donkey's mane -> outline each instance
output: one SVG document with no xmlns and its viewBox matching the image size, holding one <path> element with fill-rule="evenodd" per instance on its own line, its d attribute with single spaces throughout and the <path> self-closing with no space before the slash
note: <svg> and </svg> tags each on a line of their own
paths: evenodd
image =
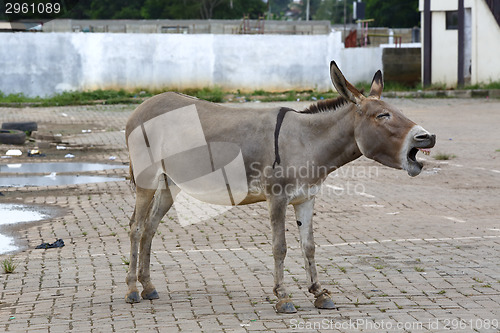
<svg viewBox="0 0 500 333">
<path fill-rule="evenodd" d="M 313 114 L 326 112 L 330 112 L 334 111 L 343 106 L 349 103 L 344 97 L 340 96 L 339 97 L 320 101 L 312 104 L 307 108 L 299 112 L 305 114 Z M 359 92 L 364 95 L 364 89 L 360 89 Z"/>
<path fill-rule="evenodd" d="M 340 96 L 339 97 L 331 99 L 324 100 L 310 105 L 310 106 L 302 111 L 300 111 L 300 113 L 309 114 L 313 114 L 327 112 L 334 111 L 338 108 L 348 103 L 348 102 L 344 97 Z"/>
</svg>

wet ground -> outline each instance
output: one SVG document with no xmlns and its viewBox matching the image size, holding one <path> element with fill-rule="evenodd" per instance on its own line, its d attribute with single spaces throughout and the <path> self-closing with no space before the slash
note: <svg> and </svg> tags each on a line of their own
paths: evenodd
<svg viewBox="0 0 500 333">
<path fill-rule="evenodd" d="M 128 226 L 134 203 L 134 191 L 127 181 L 66 185 L 1 188 L 0 202 L 57 208 L 60 212 L 48 221 L 20 223 L 13 233 L 26 247 L 16 254 L 0 255 L 0 260 L 11 257 L 18 266 L 13 274 L 0 274 L 0 330 L 14 332 L 114 332 L 151 330 L 157 332 L 237 332 L 260 331 L 283 332 L 374 331 L 439 332 L 498 332 L 500 313 L 500 210 L 498 193 L 500 189 L 500 100 L 438 99 L 390 99 L 412 119 L 437 135 L 438 141 L 430 156 L 417 156 L 426 160 L 424 172 L 416 178 L 409 178 L 405 172 L 386 168 L 362 157 L 330 177 L 316 203 L 315 228 L 316 256 L 321 282 L 330 292 L 339 309 L 335 311 L 316 310 L 309 295 L 292 210 L 288 211 L 287 224 L 288 253 L 286 262 L 285 281 L 296 305 L 301 306 L 295 315 L 275 314 L 274 305 L 270 231 L 265 203 L 218 212 L 205 205 L 197 206 L 185 201 L 165 217 L 153 242 L 151 276 L 161 298 L 132 305 L 124 303 L 126 266 L 129 249 Z M 0 121 L 39 121 L 42 134 L 61 134 L 61 141 L 39 149 L 46 157 L 15 157 L 0 161 L 4 164 L 33 162 L 64 162 L 66 153 L 74 155 L 73 162 L 128 164 L 123 129 L 133 106 L 93 106 L 83 107 L 0 109 Z M 128 169 L 110 169 L 85 173 L 96 176 L 127 177 Z M 63 238 L 66 246 L 58 249 L 36 250 L 36 245 Z M 186 212 L 208 218 L 187 223 L 181 218 Z M 277 103 L 284 106 L 302 108 L 310 103 Z M 450 160 L 436 160 L 437 154 L 447 155 Z M 0 155 L 12 147 L 0 146 Z M 253 103 L 252 107 L 264 107 L 266 103 Z"/>
<path fill-rule="evenodd" d="M 40 162 L 38 163 L 21 163 L 0 165 L 0 177 L 8 173 L 12 173 L 23 174 L 28 173 L 32 174 L 43 173 L 48 174 L 65 172 L 66 173 L 88 172 L 120 168 L 128 168 L 128 166 L 114 164 L 94 163 L 88 163 L 82 162 L 78 163 L 70 162 L 47 162 L 49 163 Z"/>
<path fill-rule="evenodd" d="M 47 220 L 54 218 L 61 214 L 61 210 L 56 207 L 50 207 L 38 205 L 12 204 L 6 203 L 0 203 L 0 255 L 6 253 L 11 253 L 22 250 L 22 245 L 19 239 L 15 239 L 17 235 L 16 231 L 26 228 L 32 225 L 36 222 Z"/>
</svg>

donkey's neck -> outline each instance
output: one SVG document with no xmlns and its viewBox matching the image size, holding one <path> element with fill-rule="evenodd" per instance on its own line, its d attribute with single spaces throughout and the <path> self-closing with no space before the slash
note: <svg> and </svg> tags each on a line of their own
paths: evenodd
<svg viewBox="0 0 500 333">
<path fill-rule="evenodd" d="M 299 113 L 292 113 L 299 127 L 296 133 L 297 139 L 303 147 L 307 147 L 305 150 L 305 156 L 313 163 L 318 166 L 325 167 L 328 173 L 332 172 L 343 165 L 356 159 L 362 155 L 361 151 L 357 145 L 354 134 L 355 105 L 349 103 L 339 107 L 335 110 L 311 114 Z"/>
</svg>

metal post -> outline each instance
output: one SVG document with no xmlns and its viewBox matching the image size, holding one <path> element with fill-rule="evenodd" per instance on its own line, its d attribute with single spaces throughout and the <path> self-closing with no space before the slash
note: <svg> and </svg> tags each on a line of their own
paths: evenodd
<svg viewBox="0 0 500 333">
<path fill-rule="evenodd" d="M 310 0 L 307 0 L 306 11 L 306 21 L 309 21 L 310 11 Z"/>
<path fill-rule="evenodd" d="M 465 56 L 464 51 L 465 51 L 464 46 L 465 40 L 464 35 L 465 29 L 464 20 L 464 0 L 458 0 L 458 78 L 457 87 L 464 87 L 464 60 Z"/>
<path fill-rule="evenodd" d="M 423 27 L 424 31 L 423 52 L 423 83 L 424 87 L 431 85 L 431 71 L 432 65 L 431 61 L 432 51 L 431 47 L 432 45 L 432 35 L 431 31 L 432 27 L 431 22 L 431 15 L 430 0 L 424 0 L 424 18 Z"/>
</svg>

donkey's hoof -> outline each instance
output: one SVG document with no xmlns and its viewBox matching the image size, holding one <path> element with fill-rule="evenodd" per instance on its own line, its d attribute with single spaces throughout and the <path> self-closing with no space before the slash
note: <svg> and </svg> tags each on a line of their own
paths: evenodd
<svg viewBox="0 0 500 333">
<path fill-rule="evenodd" d="M 141 293 L 142 298 L 145 299 L 149 300 L 158 299 L 159 297 L 158 293 L 155 288 L 154 290 L 148 293 L 146 293 L 146 290 L 142 290 L 144 291 Z"/>
<path fill-rule="evenodd" d="M 297 311 L 291 300 L 287 298 L 288 299 L 283 299 L 278 302 L 275 307 L 276 307 L 276 311 L 279 313 L 296 313 Z"/>
<path fill-rule="evenodd" d="M 319 309 L 335 309 L 337 308 L 334 303 L 329 294 L 325 293 L 316 298 L 315 303 L 314 301 L 314 306 Z"/>
<path fill-rule="evenodd" d="M 125 298 L 126 302 L 131 304 L 140 302 L 139 292 L 132 292 L 128 294 L 127 294 Z"/>
</svg>

